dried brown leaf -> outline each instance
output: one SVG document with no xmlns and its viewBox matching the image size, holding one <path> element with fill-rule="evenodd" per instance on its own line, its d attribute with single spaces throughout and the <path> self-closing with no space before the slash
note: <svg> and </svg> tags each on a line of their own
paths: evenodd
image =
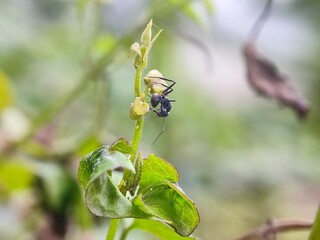
<svg viewBox="0 0 320 240">
<path fill-rule="evenodd" d="M 286 76 L 279 71 L 276 65 L 267 59 L 266 59 L 257 52 L 255 48 L 254 43 L 249 42 L 244 45 L 244 49 L 243 49 L 247 67 L 247 73 L 248 81 L 251 86 L 258 94 L 263 96 L 267 98 L 273 99 L 281 105 L 288 107 L 292 109 L 296 112 L 297 116 L 304 119 L 307 117 L 310 107 L 308 102 L 305 97 L 302 96 L 296 88 L 294 88 L 288 80 Z"/>
</svg>

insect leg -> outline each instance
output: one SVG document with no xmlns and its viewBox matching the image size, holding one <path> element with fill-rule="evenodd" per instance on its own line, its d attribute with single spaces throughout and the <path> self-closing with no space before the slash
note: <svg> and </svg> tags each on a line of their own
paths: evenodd
<svg viewBox="0 0 320 240">
<path fill-rule="evenodd" d="M 154 141 L 153 141 L 151 145 L 153 145 L 155 143 L 165 130 L 165 119 L 167 118 L 163 118 L 163 126 L 161 131 Z"/>
<path fill-rule="evenodd" d="M 177 83 L 173 80 L 161 77 L 149 76 L 146 77 L 153 78 L 158 78 L 172 83 L 171 85 L 167 86 L 163 84 L 159 83 L 157 84 L 163 85 L 165 87 L 167 88 L 163 91 L 164 96 L 165 95 L 166 95 L 172 92 L 173 90 L 173 86 Z"/>
<path fill-rule="evenodd" d="M 166 95 L 172 92 L 173 90 L 173 86 L 177 83 L 174 81 L 166 78 L 162 78 L 162 76 L 160 79 L 171 82 L 172 84 L 167 87 L 163 92 L 164 95 Z"/>
<path fill-rule="evenodd" d="M 157 111 L 158 109 L 150 109 L 158 115 L 160 113 Z M 160 109 L 159 110 L 160 110 Z"/>
<path fill-rule="evenodd" d="M 160 79 L 171 82 L 174 84 L 177 83 L 175 81 L 167 78 L 159 77 Z"/>
</svg>

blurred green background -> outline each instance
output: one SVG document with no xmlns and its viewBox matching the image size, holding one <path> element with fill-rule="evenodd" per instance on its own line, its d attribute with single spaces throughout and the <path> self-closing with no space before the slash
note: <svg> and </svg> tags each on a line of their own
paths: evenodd
<svg viewBox="0 0 320 240">
<path fill-rule="evenodd" d="M 133 100 L 134 61 L 128 58 L 129 46 L 137 40 L 151 17 L 155 25 L 154 30 L 164 29 L 151 52 L 148 70 L 157 69 L 166 77 L 176 81 L 175 90 L 169 97 L 176 100 L 170 115 L 166 120 L 165 132 L 154 145 L 150 145 L 162 128 L 162 121 L 152 113 L 147 114 L 141 148 L 145 156 L 152 152 L 173 163 L 180 173 L 180 185 L 200 210 L 201 222 L 194 234 L 202 239 L 234 239 L 265 222 L 267 218 L 299 218 L 313 219 L 319 203 L 320 110 L 320 40 L 319 20 L 320 2 L 316 0 L 299 0 L 275 1 L 272 14 L 259 38 L 258 45 L 260 52 L 273 60 L 311 102 L 312 109 L 307 122 L 298 121 L 293 112 L 255 95 L 245 80 L 245 66 L 241 53 L 241 47 L 252 25 L 262 9 L 265 1 L 216 0 L 212 1 L 156 0 L 97 0 L 57 1 L 27 0 L 1 0 L 0 8 L 0 239 L 63 239 L 104 239 L 109 221 L 93 217 L 84 206 L 82 193 L 76 181 L 78 163 L 81 157 L 101 144 L 109 144 L 121 136 L 131 139 L 135 123 L 128 116 L 130 104 Z M 306 239 L 308 235 L 307 231 L 279 235 L 278 240 Z M 157 239 L 151 235 L 136 231 L 129 235 L 129 239 Z"/>
</svg>

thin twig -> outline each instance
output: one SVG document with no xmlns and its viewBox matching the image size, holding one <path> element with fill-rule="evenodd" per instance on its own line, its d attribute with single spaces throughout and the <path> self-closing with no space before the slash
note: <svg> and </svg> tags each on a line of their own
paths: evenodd
<svg viewBox="0 0 320 240">
<path fill-rule="evenodd" d="M 269 223 L 267 223 L 263 225 L 258 228 L 253 230 L 241 237 L 236 239 L 237 240 L 248 240 L 255 239 L 259 237 L 263 237 L 267 236 L 271 234 L 283 233 L 284 232 L 302 230 L 306 230 L 311 228 L 313 224 L 313 221 L 309 220 L 297 219 L 280 219 L 276 220 L 273 220 L 272 225 Z"/>
<path fill-rule="evenodd" d="M 271 9 L 273 1 L 272 0 L 268 0 L 262 12 L 254 24 L 250 31 L 248 39 L 248 42 L 255 42 L 263 26 L 266 22 L 271 12 Z"/>
<path fill-rule="evenodd" d="M 276 240 L 277 234 L 278 233 L 274 232 L 269 234 L 268 235 L 268 232 L 266 236 L 264 236 L 266 240 Z M 274 219 L 272 218 L 268 218 L 266 222 L 266 225 L 270 227 L 271 228 L 275 227 L 274 226 Z"/>
</svg>

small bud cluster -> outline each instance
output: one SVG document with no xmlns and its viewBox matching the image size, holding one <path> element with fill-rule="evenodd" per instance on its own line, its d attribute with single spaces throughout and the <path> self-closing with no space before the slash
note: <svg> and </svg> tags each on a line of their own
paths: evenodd
<svg viewBox="0 0 320 240">
<path fill-rule="evenodd" d="M 157 93 L 161 94 L 163 92 L 167 85 L 165 81 L 161 79 L 162 75 L 159 71 L 155 70 L 151 70 L 144 79 L 144 82 L 147 87 L 145 91 L 141 93 L 136 94 L 136 97 L 133 103 L 131 103 L 130 112 L 130 117 L 132 120 L 136 120 L 145 114 L 149 111 L 149 105 L 145 98 L 146 94 L 150 93 L 152 94 Z M 152 39 L 152 19 L 147 25 L 141 36 L 141 43 L 136 42 L 132 44 L 130 48 L 129 57 L 135 55 L 134 67 L 135 67 L 137 72 L 141 72 L 146 67 L 148 55 L 151 49 L 154 42 L 160 34 L 162 30 L 160 30 Z M 140 90 L 140 84 L 138 88 Z M 139 81 L 142 79 L 138 79 Z"/>
</svg>

